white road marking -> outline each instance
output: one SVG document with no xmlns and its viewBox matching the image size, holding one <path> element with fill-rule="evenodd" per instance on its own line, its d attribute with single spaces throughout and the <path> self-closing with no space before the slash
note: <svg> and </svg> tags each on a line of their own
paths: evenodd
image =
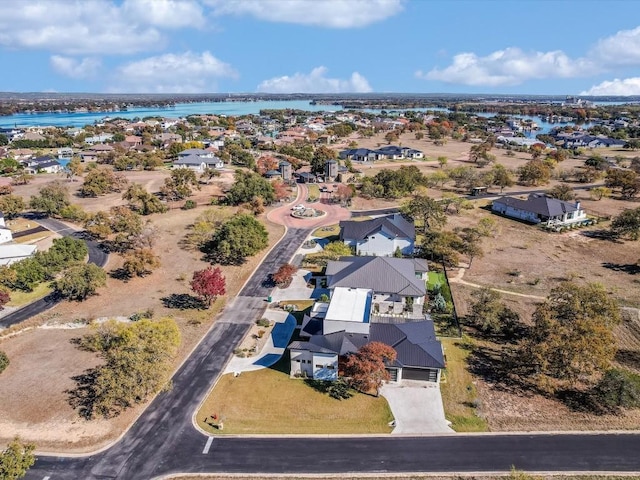
<svg viewBox="0 0 640 480">
<path fill-rule="evenodd" d="M 45 480 L 50 480 L 50 476 L 46 476 L 42 479 Z"/>
<path fill-rule="evenodd" d="M 207 441 L 204 448 L 202 453 L 204 454 L 208 454 L 213 441 L 214 437 L 210 436 Z"/>
</svg>

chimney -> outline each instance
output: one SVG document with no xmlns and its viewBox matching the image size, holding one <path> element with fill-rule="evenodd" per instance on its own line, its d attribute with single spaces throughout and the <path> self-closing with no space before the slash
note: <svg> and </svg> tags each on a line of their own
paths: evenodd
<svg viewBox="0 0 640 480">
<path fill-rule="evenodd" d="M 581 204 L 578 200 L 575 204 L 576 209 L 579 210 L 580 210 L 581 206 Z"/>
</svg>

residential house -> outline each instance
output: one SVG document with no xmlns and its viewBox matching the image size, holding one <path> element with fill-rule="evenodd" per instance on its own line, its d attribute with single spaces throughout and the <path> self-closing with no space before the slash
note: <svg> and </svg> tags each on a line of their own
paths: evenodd
<svg viewBox="0 0 640 480">
<path fill-rule="evenodd" d="M 213 156 L 203 156 L 192 154 L 193 155 L 181 156 L 173 163 L 173 168 L 189 168 L 196 171 L 198 173 L 202 173 L 208 168 L 219 169 L 224 167 L 224 163 L 219 157 Z"/>
<path fill-rule="evenodd" d="M 424 154 L 422 151 L 410 148 L 391 145 L 387 145 L 375 150 L 364 148 L 347 149 L 339 152 L 339 158 L 360 162 L 369 162 L 386 159 L 388 160 L 409 159 L 420 159 L 424 158 Z"/>
<path fill-rule="evenodd" d="M 503 197 L 493 201 L 492 207 L 492 211 L 509 217 L 534 223 L 545 223 L 549 225 L 563 226 L 573 224 L 587 220 L 587 216 L 585 212 L 581 207 L 580 202 L 569 202 L 549 197 L 545 195 L 533 193 L 525 200 L 514 197 Z"/>
<path fill-rule="evenodd" d="M 14 243 L 11 230 L 6 226 L 3 214 L 0 211 L 0 265 L 9 265 L 18 261 L 29 257 L 35 254 L 38 246 L 34 245 L 20 244 Z"/>
<path fill-rule="evenodd" d="M 103 134 L 97 135 L 85 138 L 85 143 L 92 145 L 99 143 L 103 143 L 112 140 L 114 136 L 113 134 L 109 134 L 105 133 Z"/>
<path fill-rule="evenodd" d="M 22 162 L 25 167 L 25 171 L 30 174 L 43 173 L 58 173 L 62 170 L 62 166 L 56 159 L 51 156 L 43 156 L 39 157 L 36 157 Z"/>
<path fill-rule="evenodd" d="M 80 153 L 81 162 L 96 161 L 101 157 L 106 155 L 113 151 L 114 151 L 114 147 L 110 145 L 102 144 L 95 144 Z"/>
<path fill-rule="evenodd" d="M 68 147 L 59 148 L 57 152 L 58 156 L 58 160 L 71 160 L 73 157 L 74 152 L 72 148 Z"/>
<path fill-rule="evenodd" d="M 401 315 L 409 317 L 422 317 L 422 310 L 427 292 L 425 284 L 427 278 L 428 266 L 426 260 L 422 259 L 366 256 L 347 256 L 335 261 L 329 261 L 325 271 L 327 288 L 332 292 L 339 288 L 361 288 L 373 290 L 372 300 L 374 305 L 374 314 L 386 314 Z"/>
<path fill-rule="evenodd" d="M 352 247 L 356 255 L 393 256 L 398 250 L 404 255 L 410 255 L 414 254 L 415 228 L 413 223 L 398 213 L 381 217 L 365 221 L 340 221 L 340 240 Z"/>
<path fill-rule="evenodd" d="M 371 316 L 372 291 L 365 289 L 337 288 L 333 294 L 323 319 L 316 320 L 320 325 L 319 333 L 312 335 L 308 341 L 294 341 L 288 347 L 290 354 L 290 376 L 304 376 L 320 380 L 336 380 L 339 376 L 340 363 L 349 355 L 355 353 L 363 346 L 372 342 L 378 342 L 391 346 L 398 353 L 395 361 L 386 365 L 392 381 L 413 380 L 432 382 L 439 382 L 441 370 L 445 367 L 444 355 L 441 343 L 436 338 L 434 326 L 432 320 L 424 320 L 406 323 L 399 323 L 394 319 L 388 318 L 381 322 L 375 322 Z"/>
</svg>

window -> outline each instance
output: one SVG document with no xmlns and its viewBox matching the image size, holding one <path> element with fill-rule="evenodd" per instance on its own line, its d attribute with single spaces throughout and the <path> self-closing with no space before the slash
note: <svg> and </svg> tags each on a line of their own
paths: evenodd
<svg viewBox="0 0 640 480">
<path fill-rule="evenodd" d="M 323 367 L 324 366 L 320 364 L 316 364 L 316 365 L 315 367 L 319 369 L 322 369 Z"/>
<path fill-rule="evenodd" d="M 326 368 L 331 370 L 335 369 L 335 366 L 331 364 L 330 364 L 326 366 Z"/>
<path fill-rule="evenodd" d="M 299 359 L 295 359 L 295 362 L 299 363 L 302 361 Z"/>
</svg>

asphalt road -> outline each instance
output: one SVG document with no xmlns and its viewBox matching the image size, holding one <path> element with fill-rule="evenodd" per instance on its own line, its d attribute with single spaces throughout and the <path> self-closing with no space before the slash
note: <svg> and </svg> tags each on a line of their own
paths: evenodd
<svg viewBox="0 0 640 480">
<path fill-rule="evenodd" d="M 265 297 L 268 293 L 261 283 L 275 265 L 288 260 L 309 231 L 289 230 L 283 239 L 267 256 L 264 268 L 258 268 L 239 296 L 229 303 L 213 326 L 173 377 L 173 389 L 157 397 L 119 442 L 102 453 L 83 458 L 39 457 L 26 479 L 103 479 L 146 480 L 173 473 L 280 473 L 481 472 L 508 471 L 512 466 L 529 471 L 611 471 L 640 472 L 640 434 L 574 435 L 452 435 L 436 437 L 398 437 L 240 438 L 208 437 L 193 428 L 192 416 L 214 381 L 218 378 L 236 346 L 266 307 Z M 295 405 L 282 405 L 281 408 L 295 409 Z"/>
<path fill-rule="evenodd" d="M 69 236 L 84 240 L 88 248 L 88 262 L 104 267 L 108 259 L 108 254 L 103 250 L 99 246 L 96 242 L 87 239 L 83 237 L 82 232 L 72 228 L 61 222 L 50 218 L 44 218 L 42 219 L 34 219 L 36 222 L 50 230 L 63 236 Z M 51 308 L 61 301 L 57 296 L 51 294 L 27 305 L 5 316 L 0 319 L 0 328 L 6 328 L 39 314 Z"/>
</svg>

